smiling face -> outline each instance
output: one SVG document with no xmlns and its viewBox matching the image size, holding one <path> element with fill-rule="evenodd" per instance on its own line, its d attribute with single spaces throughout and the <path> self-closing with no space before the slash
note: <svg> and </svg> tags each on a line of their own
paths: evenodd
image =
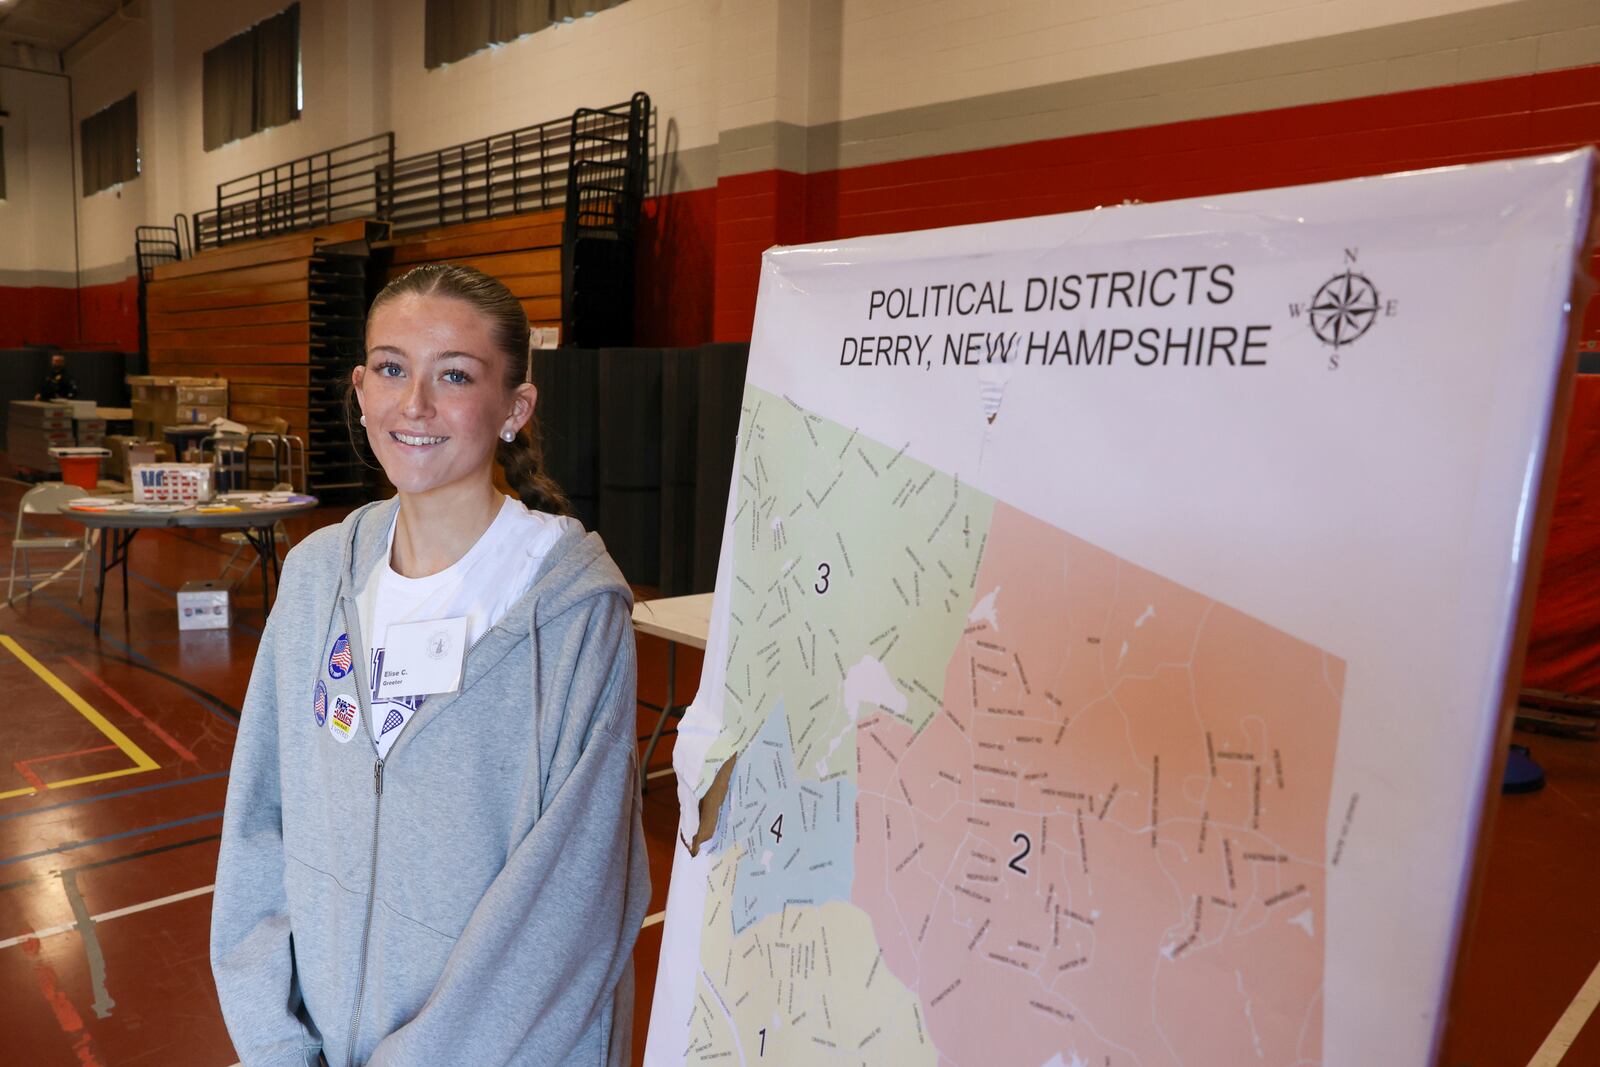
<svg viewBox="0 0 1600 1067">
<path fill-rule="evenodd" d="M 492 320 L 464 300 L 446 296 L 406 294 L 383 303 L 368 319 L 366 364 L 355 368 L 353 380 L 369 443 L 389 479 L 403 495 L 478 488 L 488 485 L 500 433 L 518 430 L 531 417 L 535 396 L 532 384 L 506 387 L 507 358 L 495 341 Z"/>
</svg>

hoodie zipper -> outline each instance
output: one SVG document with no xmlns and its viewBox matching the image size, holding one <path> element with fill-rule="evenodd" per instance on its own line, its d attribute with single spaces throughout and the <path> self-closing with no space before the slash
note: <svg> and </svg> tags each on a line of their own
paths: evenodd
<svg viewBox="0 0 1600 1067">
<path fill-rule="evenodd" d="M 374 809 L 370 859 L 368 896 L 363 927 L 356 997 L 350 1030 L 346 1061 L 346 1067 L 354 1067 L 355 1051 L 364 1004 L 365 984 L 368 967 L 372 917 L 375 909 L 380 817 L 385 757 L 376 757 L 374 763 Z M 354 611 L 351 597 L 347 594 L 341 598 L 347 633 L 353 634 L 352 649 L 353 662 L 359 666 L 365 660 L 353 654 L 359 650 L 364 658 L 366 652 L 359 626 L 359 613 Z M 372 736 L 371 709 L 367 687 L 371 681 L 358 673 L 356 688 L 370 740 Z M 472 651 L 500 627 L 500 623 L 496 623 L 468 645 L 463 654 L 460 685 L 466 687 L 465 661 Z M 346 544 L 345 571 L 350 571 L 350 547 Z M 396 747 L 404 740 L 404 735 L 395 739 Z"/>
<path fill-rule="evenodd" d="M 346 1067 L 354 1067 L 355 1052 L 363 1009 L 372 919 L 375 906 L 381 808 L 383 759 L 375 757 L 373 785 L 375 795 L 370 855 L 369 885 L 361 943 L 361 950 L 356 997 L 347 1050 Z M 357 666 L 362 666 L 366 652 L 359 626 L 359 618 L 352 619 L 351 605 L 346 597 L 343 607 L 347 632 L 355 635 L 352 645 L 352 652 L 360 651 L 361 656 L 352 656 Z M 363 716 L 370 739 L 371 735 L 371 708 L 366 689 L 369 682 L 362 670 L 356 677 L 357 699 L 363 707 Z"/>
</svg>

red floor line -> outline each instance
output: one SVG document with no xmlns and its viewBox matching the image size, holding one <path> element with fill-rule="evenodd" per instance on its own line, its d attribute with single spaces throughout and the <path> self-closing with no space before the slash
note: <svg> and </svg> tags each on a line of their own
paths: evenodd
<svg viewBox="0 0 1600 1067">
<path fill-rule="evenodd" d="M 102 690 L 109 697 L 141 722 L 179 756 L 181 760 L 198 763 L 197 757 L 186 747 L 182 745 L 162 728 L 136 708 L 133 704 L 101 678 L 86 668 L 71 656 L 65 656 L 66 661 Z"/>
<path fill-rule="evenodd" d="M 117 745 L 106 745 L 97 747 L 36 757 L 17 761 L 18 766 L 30 766 L 37 763 L 56 761 L 82 755 L 93 754 L 117 749 Z"/>
<path fill-rule="evenodd" d="M 25 761 L 16 761 L 13 765 L 21 777 L 33 788 L 41 791 L 48 788 L 44 782 L 27 766 Z"/>
<path fill-rule="evenodd" d="M 59 979 L 54 970 L 42 957 L 39 939 L 30 939 L 22 943 L 23 950 L 33 961 L 35 976 L 41 992 L 51 1009 L 63 1033 L 73 1040 L 73 1048 L 82 1067 L 103 1067 L 102 1062 L 96 1054 L 90 1036 L 85 1028 L 83 1018 L 66 994 L 60 989 Z"/>
</svg>

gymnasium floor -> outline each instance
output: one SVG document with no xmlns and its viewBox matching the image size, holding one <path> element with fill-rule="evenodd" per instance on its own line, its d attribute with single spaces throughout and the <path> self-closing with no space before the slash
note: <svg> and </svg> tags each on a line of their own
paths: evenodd
<svg viewBox="0 0 1600 1067">
<path fill-rule="evenodd" d="M 185 580 L 219 573 L 228 554 L 214 534 L 146 531 L 132 545 L 129 614 L 113 578 L 100 640 L 92 635 L 93 583 L 80 604 L 75 571 L 0 613 L 0 1061 L 7 1065 L 185 1065 L 227 1067 L 237 1060 L 223 1026 L 206 959 L 211 893 L 232 742 L 263 618 L 258 580 L 240 583 L 230 630 L 178 633 L 174 591 Z M 1505 798 L 1495 827 L 1481 914 L 1471 938 L 1457 1019 L 1447 1033 L 1445 1063 L 1451 1067 L 1520 1067 L 1529 1064 L 1600 958 L 1600 743 L 1520 736 L 1545 766 L 1552 782 L 1541 794 Z M 676 821 L 671 774 L 654 777 L 644 805 L 655 896 L 637 950 L 639 1008 L 635 1063 L 642 1056 Z M 640 642 L 641 698 L 659 703 L 665 692 L 666 645 L 645 637 Z M 1542 1058 L 1538 1067 L 1600 1065 L 1599 1014 L 1582 1028 L 1566 1058 Z M 22 483 L 0 478 L 0 558 L 6 559 Z M 699 655 L 686 649 L 679 658 L 680 700 L 698 679 Z M 290 525 L 295 538 L 344 514 L 325 509 Z M 658 769 L 669 762 L 670 736 L 654 760 Z M 653 724 L 641 711 L 640 735 Z"/>
</svg>

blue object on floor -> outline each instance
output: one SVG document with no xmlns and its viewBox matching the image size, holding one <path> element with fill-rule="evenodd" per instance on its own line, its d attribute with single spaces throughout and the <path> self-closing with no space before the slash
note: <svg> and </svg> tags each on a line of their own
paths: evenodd
<svg viewBox="0 0 1600 1067">
<path fill-rule="evenodd" d="M 1510 750 L 1505 769 L 1502 789 L 1502 793 L 1527 793 L 1537 791 L 1545 786 L 1545 777 L 1541 767 L 1531 759 L 1528 747 L 1512 744 Z"/>
</svg>

